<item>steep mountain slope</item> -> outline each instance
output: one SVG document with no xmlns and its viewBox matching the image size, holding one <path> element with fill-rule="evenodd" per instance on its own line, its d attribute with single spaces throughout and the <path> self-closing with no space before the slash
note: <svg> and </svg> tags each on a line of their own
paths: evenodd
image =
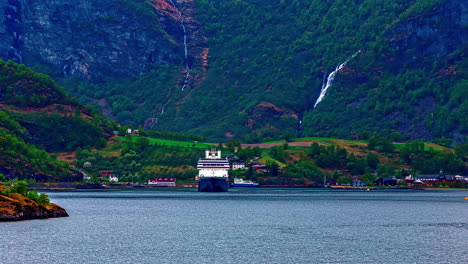
<svg viewBox="0 0 468 264">
<path fill-rule="evenodd" d="M 443 136 L 461 140 L 467 135 L 466 68 L 465 57 L 468 19 L 466 2 L 453 0 L 402 0 L 384 1 L 364 0 L 345 2 L 336 0 L 320 1 L 291 1 L 259 0 L 237 1 L 198 0 L 79 1 L 75 0 L 57 1 L 10 0 L 0 5 L 4 15 L 0 28 L 1 57 L 23 61 L 37 69 L 47 64 L 49 72 L 82 101 L 95 103 L 109 116 L 121 122 L 162 130 L 187 131 L 205 136 L 212 140 L 243 138 L 253 142 L 266 137 L 278 137 L 286 133 L 308 136 L 318 135 L 357 138 L 373 132 L 384 134 L 400 132 L 410 138 L 432 139 Z M 316 104 L 323 86 L 329 88 L 322 101 Z M 332 71 L 335 80 L 326 85 Z M 339 70 L 333 71 L 345 61 L 349 62 Z"/>
<path fill-rule="evenodd" d="M 172 104 L 187 94 L 180 93 L 181 85 L 192 86 L 203 80 L 206 71 L 208 51 L 201 26 L 193 17 L 195 13 L 192 1 L 183 1 L 157 0 L 115 0 L 92 1 L 71 0 L 61 1 L 10 0 L 0 2 L 0 58 L 26 64 L 35 70 L 50 75 L 83 102 L 92 103 L 100 107 L 106 115 L 123 123 L 152 125 L 169 104 Z"/>
<path fill-rule="evenodd" d="M 468 5 L 457 1 L 442 1 L 443 3 L 426 8 L 424 12 L 415 12 L 416 4 L 400 15 L 381 35 L 374 45 L 350 62 L 348 67 L 341 71 L 339 77 L 327 99 L 313 111 L 308 112 L 305 126 L 309 134 L 317 133 L 324 135 L 330 134 L 347 137 L 360 134 L 364 131 L 377 131 L 387 134 L 393 131 L 397 131 L 413 139 L 430 139 L 443 136 L 462 141 L 468 132 L 467 121 L 468 103 L 466 99 L 468 95 L 466 77 L 466 48 L 468 17 L 467 13 Z"/>
<path fill-rule="evenodd" d="M 79 147 L 90 146 L 101 146 L 105 145 L 104 133 L 110 124 L 101 116 L 91 112 L 67 96 L 48 76 L 34 72 L 30 69 L 12 62 L 6 62 L 0 61 L 0 172 L 10 178 L 34 178 L 39 181 L 55 179 L 68 180 L 74 180 L 81 179 L 81 174 L 73 169 L 66 163 L 58 161 L 45 151 L 70 151 Z"/>
<path fill-rule="evenodd" d="M 33 65 L 39 63 L 50 67 L 53 73 L 59 72 L 64 76 L 78 76 L 89 79 L 97 78 L 101 75 L 128 76 L 137 76 L 149 68 L 149 64 L 154 63 L 159 64 L 178 63 L 182 58 L 174 51 L 178 48 L 166 36 L 158 23 L 154 23 L 155 15 L 149 6 L 143 1 L 128 1 L 124 0 L 114 1 L 40 0 L 9 0 L 0 2 L 0 11 L 4 16 L 3 21 L 0 25 L 0 56 L 5 59 L 14 59 L 18 62 Z"/>
<path fill-rule="evenodd" d="M 197 122 L 202 123 L 198 130 L 207 135 L 240 135 L 254 131 L 262 137 L 280 134 L 288 131 L 295 134 L 297 128 L 302 128 L 298 133 L 308 136 L 316 135 L 353 137 L 367 130 L 388 134 L 393 131 L 400 131 L 412 138 L 422 138 L 429 139 L 446 135 L 459 136 L 468 134 L 462 120 L 466 107 L 464 78 L 461 72 L 465 61 L 467 13 L 465 3 L 449 1 L 356 1 L 346 4 L 341 1 L 293 1 L 289 3 L 273 1 L 199 1 L 200 19 L 206 27 L 212 57 L 207 79 L 191 97 L 185 101 L 180 113 L 188 113 L 187 109 L 200 108 L 204 109 L 189 126 L 197 126 Z M 335 83 L 323 101 L 313 108 L 323 83 L 335 67 L 348 60 L 360 51 L 335 77 Z M 428 120 L 434 116 L 437 120 Z M 188 114 L 183 119 L 189 119 Z"/>
</svg>

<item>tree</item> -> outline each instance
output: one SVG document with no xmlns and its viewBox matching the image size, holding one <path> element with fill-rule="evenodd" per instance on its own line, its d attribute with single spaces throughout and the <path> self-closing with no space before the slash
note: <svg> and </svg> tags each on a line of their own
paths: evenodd
<svg viewBox="0 0 468 264">
<path fill-rule="evenodd" d="M 0 182 L 5 182 L 9 180 L 4 176 L 4 175 L 0 173 Z"/>
<path fill-rule="evenodd" d="M 288 132 L 283 135 L 283 139 L 287 142 L 291 142 L 292 137 L 293 137 L 291 133 Z"/>
<path fill-rule="evenodd" d="M 381 144 L 381 148 L 382 152 L 386 153 L 390 153 L 394 152 L 395 147 L 394 146 L 387 138 L 382 138 Z"/>
<path fill-rule="evenodd" d="M 25 181 L 15 181 L 13 184 L 12 188 L 11 186 L 12 193 L 17 193 L 26 196 L 28 192 L 29 188 L 28 183 Z"/>
<path fill-rule="evenodd" d="M 352 182 L 352 178 L 347 176 L 339 176 L 337 180 L 335 181 L 338 183 L 342 185 L 344 185 L 351 184 Z"/>
<path fill-rule="evenodd" d="M 314 142 L 311 146 L 309 154 L 312 157 L 314 157 L 320 154 L 320 147 L 317 142 Z"/>
<path fill-rule="evenodd" d="M 395 132 L 391 133 L 390 137 L 393 142 L 400 142 L 404 140 L 406 138 L 399 132 Z"/>
<path fill-rule="evenodd" d="M 373 183 L 376 179 L 376 177 L 370 173 L 366 173 L 360 177 L 360 180 L 364 182 L 369 186 L 369 185 L 373 185 Z"/>
<path fill-rule="evenodd" d="M 373 136 L 369 138 L 368 143 L 368 149 L 370 150 L 374 150 L 376 147 L 378 143 L 378 140 L 376 136 Z"/>
<path fill-rule="evenodd" d="M 267 161 L 266 166 L 271 176 L 276 177 L 278 176 L 279 170 L 279 165 L 274 161 Z"/>
<path fill-rule="evenodd" d="M 272 156 L 272 157 L 281 162 L 285 160 L 285 154 L 284 147 L 281 146 L 271 147 L 270 153 Z"/>
<path fill-rule="evenodd" d="M 50 204 L 50 199 L 49 199 L 47 194 L 43 193 L 40 193 L 39 197 L 36 201 L 37 203 L 42 205 L 46 205 Z"/>
<path fill-rule="evenodd" d="M 137 149 L 140 150 L 144 150 L 148 145 L 149 147 L 150 142 L 148 138 L 144 137 L 138 137 L 135 144 Z"/>
<path fill-rule="evenodd" d="M 370 168 L 371 168 L 375 170 L 380 162 L 379 158 L 375 154 L 370 152 L 370 154 L 369 152 L 366 158 L 367 164 Z"/>
</svg>

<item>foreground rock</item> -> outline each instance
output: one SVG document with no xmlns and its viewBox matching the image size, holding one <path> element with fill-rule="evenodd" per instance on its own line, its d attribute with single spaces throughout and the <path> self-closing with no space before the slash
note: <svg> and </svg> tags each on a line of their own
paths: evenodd
<svg viewBox="0 0 468 264">
<path fill-rule="evenodd" d="M 21 195 L 17 194 L 13 194 L 9 196 L 0 195 L 0 221 L 14 221 L 36 219 L 43 219 L 55 217 L 68 217 L 67 211 L 61 207 L 52 203 L 48 205 L 41 205 Z"/>
</svg>

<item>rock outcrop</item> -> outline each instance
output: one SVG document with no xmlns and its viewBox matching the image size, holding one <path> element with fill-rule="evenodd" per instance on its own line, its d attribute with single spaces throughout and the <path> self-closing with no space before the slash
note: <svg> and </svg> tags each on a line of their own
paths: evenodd
<svg viewBox="0 0 468 264">
<path fill-rule="evenodd" d="M 0 221 L 14 221 L 36 219 L 41 219 L 57 217 L 67 217 L 68 215 L 66 211 L 61 207 L 55 204 L 45 205 L 40 205 L 35 202 L 24 197 L 19 195 L 15 195 L 11 197 L 0 195 Z"/>
<path fill-rule="evenodd" d="M 60 217 L 68 217 L 66 210 L 59 206 L 54 204 L 45 205 L 41 205 L 21 195 L 17 194 L 13 194 L 9 196 L 0 195 L 0 221 L 14 221 L 36 219 L 42 219 Z"/>
</svg>

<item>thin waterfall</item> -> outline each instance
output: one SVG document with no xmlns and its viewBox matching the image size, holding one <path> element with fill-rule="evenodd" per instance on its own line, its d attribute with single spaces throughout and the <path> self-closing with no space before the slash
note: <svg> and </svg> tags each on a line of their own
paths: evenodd
<svg viewBox="0 0 468 264">
<path fill-rule="evenodd" d="M 188 55 L 187 38 L 186 29 L 184 23 L 185 18 L 177 7 L 175 3 L 171 0 L 169 0 L 170 2 L 177 12 L 180 18 L 180 22 L 183 32 L 183 42 L 184 48 L 185 64 L 185 68 L 186 74 L 184 83 L 181 88 L 181 91 L 184 91 L 185 87 L 187 86 L 190 73 L 190 69 L 188 61 Z"/>
<path fill-rule="evenodd" d="M 317 105 L 317 104 L 321 102 L 324 98 L 328 90 L 332 85 L 336 75 L 338 71 L 339 71 L 352 59 L 358 55 L 361 51 L 360 49 L 359 51 L 355 53 L 349 58 L 344 62 L 336 67 L 334 71 L 329 74 L 328 78 L 326 78 L 326 83 L 324 77 L 324 82 L 323 82 L 320 94 L 315 104 L 314 105 L 314 109 Z"/>
</svg>

